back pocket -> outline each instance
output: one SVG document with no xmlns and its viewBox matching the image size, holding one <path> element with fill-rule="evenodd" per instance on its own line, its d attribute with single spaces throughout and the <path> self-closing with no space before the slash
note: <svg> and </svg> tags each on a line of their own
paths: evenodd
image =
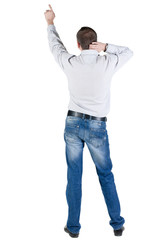
<svg viewBox="0 0 147 240">
<path fill-rule="evenodd" d="M 89 141 L 90 139 L 90 143 L 96 147 L 100 147 L 100 146 L 104 145 L 106 138 L 106 129 L 102 128 L 90 128 L 89 139 L 90 137 Z"/>
</svg>

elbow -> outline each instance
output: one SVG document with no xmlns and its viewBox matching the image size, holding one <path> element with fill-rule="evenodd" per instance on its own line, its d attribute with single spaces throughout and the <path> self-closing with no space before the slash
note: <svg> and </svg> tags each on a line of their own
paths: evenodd
<svg viewBox="0 0 147 240">
<path fill-rule="evenodd" d="M 131 57 L 135 54 L 134 53 L 131 49 L 127 48 L 128 55 Z"/>
<path fill-rule="evenodd" d="M 134 53 L 130 48 L 130 52 L 131 58 L 134 54 Z"/>
</svg>

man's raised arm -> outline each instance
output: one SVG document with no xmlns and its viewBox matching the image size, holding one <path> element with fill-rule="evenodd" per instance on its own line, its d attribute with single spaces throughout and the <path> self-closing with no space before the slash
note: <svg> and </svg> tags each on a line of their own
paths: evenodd
<svg viewBox="0 0 147 240">
<path fill-rule="evenodd" d="M 49 6 L 51 10 L 46 10 L 45 15 L 46 20 L 48 25 L 47 28 L 48 37 L 49 45 L 51 51 L 54 56 L 56 61 L 60 66 L 63 70 L 64 68 L 64 64 L 67 60 L 70 57 L 74 55 L 70 54 L 69 54 L 61 40 L 59 34 L 57 32 L 56 28 L 54 24 L 55 13 L 54 13 L 52 8 L 50 4 L 49 5 Z"/>
</svg>

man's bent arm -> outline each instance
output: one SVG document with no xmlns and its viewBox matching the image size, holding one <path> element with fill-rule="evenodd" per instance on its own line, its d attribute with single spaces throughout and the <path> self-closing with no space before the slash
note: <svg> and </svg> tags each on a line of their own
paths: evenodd
<svg viewBox="0 0 147 240">
<path fill-rule="evenodd" d="M 70 54 L 69 54 L 61 40 L 59 34 L 57 32 L 56 28 L 54 24 L 50 24 L 47 26 L 48 40 L 50 49 L 55 58 L 56 62 L 59 64 L 62 69 L 64 69 L 64 64 L 67 59 L 72 56 L 74 55 Z"/>
<path fill-rule="evenodd" d="M 128 48 L 129 47 L 115 45 L 113 44 L 109 44 L 109 42 L 106 46 L 106 48 L 105 52 L 109 54 L 115 56 L 113 57 L 112 57 L 114 65 L 114 72 L 116 71 L 128 61 L 133 55 L 133 51 Z"/>
</svg>

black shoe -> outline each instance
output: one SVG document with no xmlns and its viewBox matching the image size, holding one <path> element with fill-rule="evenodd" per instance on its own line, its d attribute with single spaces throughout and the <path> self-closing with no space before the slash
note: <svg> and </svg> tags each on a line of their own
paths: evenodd
<svg viewBox="0 0 147 240">
<path fill-rule="evenodd" d="M 119 228 L 121 229 L 115 230 L 114 231 L 114 235 L 117 236 L 122 236 L 122 234 L 125 228 L 123 227 Z"/>
<path fill-rule="evenodd" d="M 79 234 L 80 233 L 74 233 L 70 232 L 67 228 L 67 226 L 65 226 L 64 229 L 65 232 L 69 234 L 72 238 L 78 238 Z"/>
</svg>

